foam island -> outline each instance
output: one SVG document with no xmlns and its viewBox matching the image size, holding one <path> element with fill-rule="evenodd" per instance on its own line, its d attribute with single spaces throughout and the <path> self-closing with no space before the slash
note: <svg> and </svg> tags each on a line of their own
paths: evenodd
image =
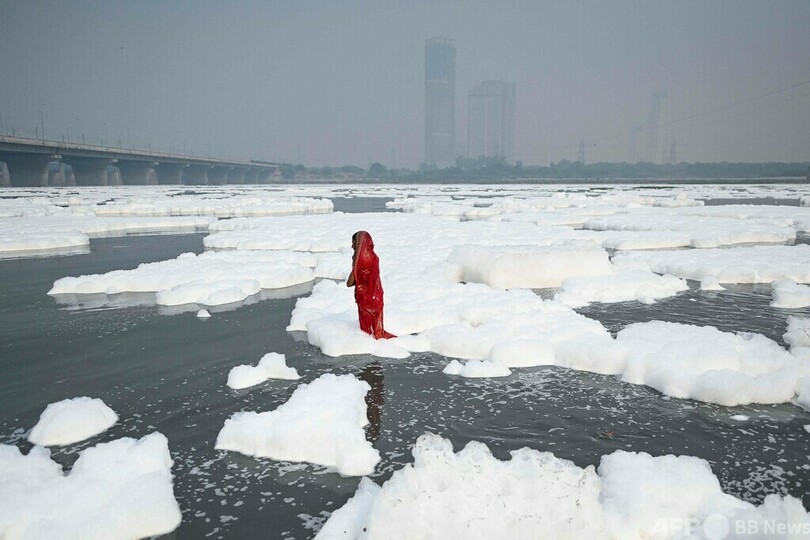
<svg viewBox="0 0 810 540">
<path fill-rule="evenodd" d="M 219 450 L 230 450 L 257 457 L 265 457 L 277 460 L 313 463 L 333 468 L 343 476 L 360 476 L 370 474 L 380 459 L 380 455 L 365 438 L 364 427 L 367 423 L 365 396 L 371 386 L 351 375 L 337 375 L 326 373 L 309 384 L 300 384 L 288 401 L 274 410 L 260 413 L 250 411 L 238 412 L 226 421 L 217 438 L 215 447 Z"/>
<path fill-rule="evenodd" d="M 394 538 L 457 539 L 482 538 L 596 538 L 619 539 L 668 538 L 721 538 L 741 525 L 762 531 L 767 522 L 810 535 L 810 517 L 798 499 L 770 494 L 759 507 L 724 493 L 706 461 L 692 456 L 657 456 L 620 450 L 602 457 L 598 468 L 578 466 L 551 453 L 524 448 L 511 452 L 511 459 L 503 462 L 493 457 L 486 445 L 472 440 L 456 454 L 449 440 L 427 433 L 418 438 L 413 448 L 414 462 L 397 471 L 381 487 L 364 477 L 353 497 L 343 507 L 332 513 L 316 537 L 320 540 Z"/>
<path fill-rule="evenodd" d="M 301 259 L 284 252 L 254 253 L 246 254 L 237 252 L 206 252 L 199 255 L 186 253 L 169 260 L 142 264 L 132 270 L 117 270 L 107 273 L 57 279 L 48 295 L 104 293 L 108 295 L 126 292 L 155 292 L 157 305 L 172 306 L 190 304 L 214 306 L 238 302 L 258 293 L 263 289 L 277 289 L 312 281 L 314 276 L 311 268 L 297 263 Z"/>
<path fill-rule="evenodd" d="M 248 365 L 243 365 L 235 366 L 229 373 L 227 381 L 227 386 L 232 389 L 242 389 L 251 387 L 262 383 L 269 379 L 273 379 L 296 380 L 300 378 L 295 368 L 287 366 L 285 355 L 276 353 L 268 353 L 262 357 L 256 366 Z"/>
<path fill-rule="evenodd" d="M 52 460 L 47 449 L 36 445 L 26 456 L 15 446 L 0 445 L 0 536 L 6 539 L 60 539 L 107 540 L 111 538 L 142 538 L 169 533 L 179 526 L 181 519 L 180 507 L 174 497 L 171 472 L 172 464 L 166 437 L 156 431 L 138 440 L 125 438 L 99 444 L 83 451 L 69 472 L 63 473 L 61 466 Z"/>
<path fill-rule="evenodd" d="M 43 446 L 62 446 L 82 441 L 105 431 L 119 420 L 117 414 L 100 399 L 85 397 L 78 397 L 49 404 L 42 413 L 39 420 L 28 435 L 28 439 L 31 443 Z"/>
</svg>

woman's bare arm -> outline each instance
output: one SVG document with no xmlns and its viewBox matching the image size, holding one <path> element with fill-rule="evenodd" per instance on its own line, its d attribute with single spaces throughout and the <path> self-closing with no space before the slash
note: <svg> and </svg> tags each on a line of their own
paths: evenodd
<svg viewBox="0 0 810 540">
<path fill-rule="evenodd" d="M 346 286 L 348 287 L 352 287 L 355 285 L 355 281 L 354 270 L 353 268 L 346 282 Z"/>
</svg>

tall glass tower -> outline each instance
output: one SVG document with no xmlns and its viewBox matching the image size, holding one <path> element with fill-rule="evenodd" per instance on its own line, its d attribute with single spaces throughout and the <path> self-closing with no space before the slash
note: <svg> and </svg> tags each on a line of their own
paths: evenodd
<svg viewBox="0 0 810 540">
<path fill-rule="evenodd" d="M 426 165 L 441 168 L 454 165 L 456 156 L 455 123 L 455 68 L 456 48 L 453 39 L 442 37 L 434 37 L 427 40 L 425 46 L 425 108 L 424 161 Z"/>
</svg>

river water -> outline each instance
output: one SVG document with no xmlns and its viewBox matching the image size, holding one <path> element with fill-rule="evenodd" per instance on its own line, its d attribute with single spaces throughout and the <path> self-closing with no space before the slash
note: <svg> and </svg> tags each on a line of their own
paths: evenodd
<svg viewBox="0 0 810 540">
<path fill-rule="evenodd" d="M 234 392 L 224 385 L 229 371 L 235 364 L 254 363 L 268 351 L 283 353 L 307 383 L 326 372 L 355 374 L 372 385 L 367 399 L 371 412 L 367 436 L 383 456 L 373 478 L 379 484 L 412 459 L 408 450 L 419 435 L 430 431 L 451 439 L 457 451 L 469 440 L 485 441 L 500 459 L 521 446 L 550 451 L 581 466 L 598 465 L 600 456 L 621 449 L 661 454 L 687 454 L 707 458 L 726 492 L 758 504 L 767 493 L 792 494 L 810 506 L 810 466 L 804 425 L 810 424 L 810 414 L 792 405 L 725 407 L 665 397 L 650 388 L 622 383 L 613 377 L 546 367 L 520 369 L 504 379 L 461 379 L 440 373 L 448 359 L 432 353 L 416 354 L 405 360 L 380 360 L 366 355 L 331 359 L 306 342 L 304 335 L 284 331 L 297 297 L 308 293 L 308 286 L 275 291 L 254 303 L 201 320 L 191 312 L 168 312 L 153 306 L 148 296 L 122 296 L 113 308 L 88 299 L 62 304 L 45 295 L 55 280 L 63 276 L 105 272 L 203 250 L 201 234 L 140 236 L 92 240 L 90 253 L 51 258 L 0 260 L 0 366 L 0 442 L 31 449 L 24 437 L 47 403 L 83 395 L 101 398 L 120 416 L 120 422 L 105 433 L 79 444 L 54 449 L 53 458 L 68 468 L 84 448 L 123 436 L 140 437 L 157 430 L 167 435 L 174 463 L 175 493 L 183 512 L 182 525 L 167 538 L 310 538 L 328 513 L 344 504 L 358 486 L 359 478 L 343 478 L 318 466 L 257 459 L 212 448 L 226 418 L 240 410 L 270 411 L 289 399 L 296 383 L 275 380 L 246 391 Z M 810 314 L 810 310 L 771 309 L 768 287 L 737 286 L 720 293 L 693 289 L 650 306 L 635 302 L 592 306 L 579 310 L 616 332 L 631 322 L 657 320 L 714 325 L 723 330 L 759 332 L 781 343 L 788 314 Z M 385 200 L 336 199 L 340 211 L 383 210 Z M 746 423 L 730 419 L 739 414 L 751 417 Z"/>
</svg>

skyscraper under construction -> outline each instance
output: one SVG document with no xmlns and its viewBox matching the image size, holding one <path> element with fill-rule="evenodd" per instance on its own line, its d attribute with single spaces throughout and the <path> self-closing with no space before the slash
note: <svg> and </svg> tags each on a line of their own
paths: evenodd
<svg viewBox="0 0 810 540">
<path fill-rule="evenodd" d="M 455 68 L 456 48 L 453 39 L 442 37 L 434 37 L 427 40 L 425 46 L 425 108 L 424 161 L 427 166 L 443 168 L 454 164 L 456 155 L 455 124 Z"/>
</svg>

